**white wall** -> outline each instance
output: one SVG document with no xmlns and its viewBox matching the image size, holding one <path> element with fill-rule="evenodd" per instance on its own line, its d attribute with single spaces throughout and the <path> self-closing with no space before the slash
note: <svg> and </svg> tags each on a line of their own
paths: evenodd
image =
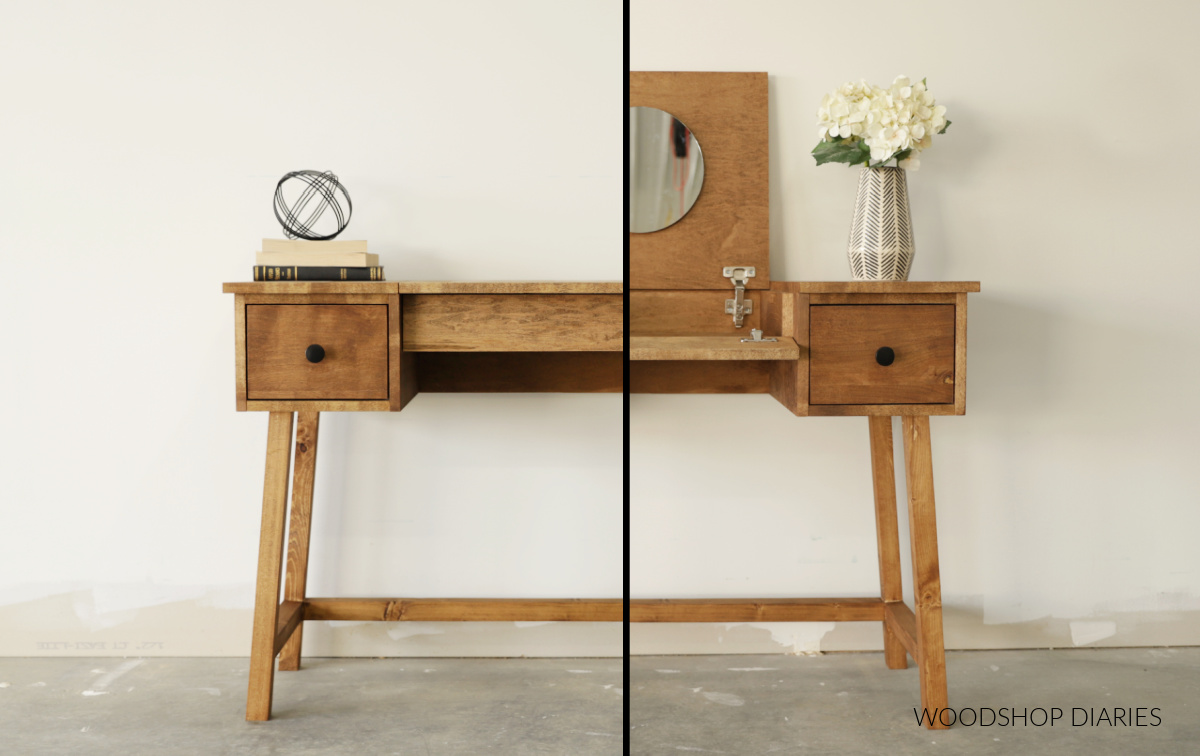
<svg viewBox="0 0 1200 756">
<path fill-rule="evenodd" d="M 622 276 L 622 9 L 612 2 L 227 2 L 125 2 L 6 4 L 0 22 L 0 142 L 3 146 L 0 235 L 5 408 L 0 439 L 0 654 L 156 654 L 241 655 L 248 653 L 267 419 L 264 414 L 234 412 L 232 296 L 220 294 L 221 282 L 247 280 L 260 238 L 281 236 L 270 209 L 275 183 L 288 169 L 333 169 L 355 200 L 347 238 L 367 238 L 392 279 L 617 280 Z M 621 596 L 622 399 L 619 395 L 420 395 L 403 413 L 323 416 L 310 590 L 316 596 Z M 620 655 L 621 628 L 610 624 L 310 624 L 307 653 L 359 655 Z"/>
<path fill-rule="evenodd" d="M 822 94 L 853 78 L 888 84 L 896 74 L 924 77 L 953 122 L 909 178 L 917 248 L 913 280 L 980 280 L 983 292 L 970 298 L 968 413 L 932 421 L 947 646 L 954 648 L 1200 643 L 1200 479 L 1197 475 L 1200 353 L 1196 225 L 1200 158 L 1189 137 L 1200 116 L 1197 86 L 1199 6 L 1189 2 L 861 2 L 846 4 L 757 0 L 710 2 L 633 0 L 631 11 L 632 70 L 767 71 L 770 75 L 772 274 L 777 280 L 847 280 L 845 249 L 858 169 L 814 165 L 815 111 Z M 631 412 L 631 572 L 634 597 L 878 595 L 866 422 L 861 419 L 795 419 L 768 397 L 633 397 Z M 831 624 L 633 626 L 633 653 L 676 653 L 879 648 L 877 623 Z"/>
</svg>

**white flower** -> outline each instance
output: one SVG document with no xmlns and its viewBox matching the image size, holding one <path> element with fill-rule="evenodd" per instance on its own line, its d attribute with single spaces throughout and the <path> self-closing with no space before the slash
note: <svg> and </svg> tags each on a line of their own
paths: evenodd
<svg viewBox="0 0 1200 756">
<path fill-rule="evenodd" d="M 819 138 L 827 142 L 836 138 L 851 139 L 862 137 L 870 120 L 871 103 L 880 90 L 863 82 L 855 83 L 851 82 L 844 85 L 836 91 L 823 97 L 817 112 Z"/>
<path fill-rule="evenodd" d="M 822 98 L 817 114 L 818 136 L 821 141 L 847 140 L 851 143 L 862 142 L 868 147 L 871 165 L 881 165 L 907 152 L 905 159 L 898 160 L 898 166 L 915 171 L 919 166 L 918 154 L 931 145 L 932 136 L 946 127 L 945 108 L 936 104 L 923 81 L 914 83 L 906 76 L 900 75 L 886 89 L 863 82 L 849 82 Z"/>
</svg>

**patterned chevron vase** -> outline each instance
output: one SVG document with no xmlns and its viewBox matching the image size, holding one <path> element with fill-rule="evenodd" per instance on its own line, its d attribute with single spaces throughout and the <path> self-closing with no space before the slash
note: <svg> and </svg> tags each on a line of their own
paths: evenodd
<svg viewBox="0 0 1200 756">
<path fill-rule="evenodd" d="M 849 260 L 854 280 L 907 281 L 914 252 L 914 245 L 911 224 L 905 170 L 894 167 L 864 167 L 861 172 L 848 249 Z"/>
</svg>

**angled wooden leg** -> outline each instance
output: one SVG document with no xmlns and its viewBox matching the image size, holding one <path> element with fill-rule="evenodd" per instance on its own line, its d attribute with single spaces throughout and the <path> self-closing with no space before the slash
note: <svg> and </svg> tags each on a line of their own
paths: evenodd
<svg viewBox="0 0 1200 756">
<path fill-rule="evenodd" d="M 284 595 L 286 601 L 304 602 L 306 595 L 306 584 L 319 424 L 319 412 L 299 412 L 296 430 L 290 517 Z M 300 668 L 303 619 L 301 615 L 301 621 L 284 645 L 280 655 L 278 669 L 282 671 L 294 671 Z"/>
<path fill-rule="evenodd" d="M 881 592 L 883 602 L 898 602 L 903 600 L 900 561 L 895 482 L 894 456 L 891 417 L 869 416 L 869 424 Z M 890 669 L 903 669 L 907 667 L 906 651 L 900 639 L 893 630 L 889 621 L 883 621 L 885 662 Z"/>
<path fill-rule="evenodd" d="M 286 513 L 293 416 L 292 412 L 271 412 L 269 420 L 256 593 L 250 664 L 246 719 L 252 721 L 264 721 L 270 718 L 273 686 L 276 628 L 278 618 L 284 529 Z"/>
<path fill-rule="evenodd" d="M 903 421 L 904 447 L 912 550 L 917 646 L 916 660 L 919 668 L 922 705 L 933 720 L 931 729 L 942 729 L 946 726 L 936 719 L 935 709 L 942 709 L 948 706 L 936 526 L 929 419 L 925 416 L 904 416 Z"/>
</svg>

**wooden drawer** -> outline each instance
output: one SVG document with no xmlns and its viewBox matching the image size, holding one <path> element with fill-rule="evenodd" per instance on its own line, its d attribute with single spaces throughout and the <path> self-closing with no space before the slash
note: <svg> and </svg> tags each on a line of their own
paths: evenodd
<svg viewBox="0 0 1200 756">
<path fill-rule="evenodd" d="M 246 396 L 248 400 L 387 400 L 389 396 L 388 373 L 388 305 L 381 304 L 247 304 L 245 308 L 245 340 Z M 315 343 L 324 349 L 324 357 L 314 364 L 306 358 L 306 349 Z"/>
<path fill-rule="evenodd" d="M 813 305 L 810 309 L 810 405 L 864 404 L 952 404 L 955 400 L 955 305 L 900 304 L 896 305 Z M 895 361 L 886 366 L 877 363 L 876 354 L 881 347 L 891 347 Z"/>
<path fill-rule="evenodd" d="M 622 351 L 624 346 L 623 296 L 616 294 L 479 294 L 415 294 L 403 296 L 403 349 L 407 352 L 495 352 Z"/>
</svg>

